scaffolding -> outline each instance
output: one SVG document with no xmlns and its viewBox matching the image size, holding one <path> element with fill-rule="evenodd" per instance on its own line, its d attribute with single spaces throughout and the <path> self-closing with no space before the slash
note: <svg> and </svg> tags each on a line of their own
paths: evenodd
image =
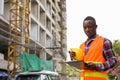
<svg viewBox="0 0 120 80">
<path fill-rule="evenodd" d="M 11 76 L 14 77 L 15 77 L 16 72 L 20 70 L 21 70 L 21 66 L 18 58 L 21 53 L 23 50 L 29 53 L 29 48 L 25 48 L 24 46 L 21 47 L 20 45 L 16 44 L 17 43 L 25 44 L 29 44 L 30 42 L 29 35 L 30 35 L 29 31 L 30 23 L 30 0 L 10 0 L 10 17 L 9 26 L 9 30 L 10 34 L 9 35 L 9 39 L 10 39 L 8 43 L 8 80 L 9 80 Z M 13 69 L 11 69 L 11 66 L 13 66 Z M 14 42 L 10 41 L 13 40 Z M 15 41 L 16 43 L 14 43 Z"/>
</svg>

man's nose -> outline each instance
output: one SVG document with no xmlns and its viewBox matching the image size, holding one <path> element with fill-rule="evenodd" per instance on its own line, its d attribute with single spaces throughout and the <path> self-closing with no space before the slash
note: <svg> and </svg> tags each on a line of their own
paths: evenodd
<svg viewBox="0 0 120 80">
<path fill-rule="evenodd" d="M 85 31 L 89 31 L 89 30 L 88 26 L 85 30 Z"/>
</svg>

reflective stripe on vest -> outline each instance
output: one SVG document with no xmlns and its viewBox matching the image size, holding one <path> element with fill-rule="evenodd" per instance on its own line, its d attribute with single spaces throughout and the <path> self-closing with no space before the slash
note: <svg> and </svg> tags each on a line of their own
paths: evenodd
<svg viewBox="0 0 120 80">
<path fill-rule="evenodd" d="M 107 78 L 107 74 L 104 74 L 100 72 L 85 72 L 85 76 L 88 77 L 98 77 L 103 78 Z"/>
<path fill-rule="evenodd" d="M 80 77 L 80 80 L 84 80 L 84 78 L 82 77 Z"/>
<path fill-rule="evenodd" d="M 94 77 L 107 78 L 108 77 L 106 73 L 100 72 L 85 72 L 85 76 L 88 77 Z M 103 62 L 92 62 L 95 64 L 101 63 Z M 87 61 L 87 63 L 88 63 L 88 62 Z"/>
</svg>

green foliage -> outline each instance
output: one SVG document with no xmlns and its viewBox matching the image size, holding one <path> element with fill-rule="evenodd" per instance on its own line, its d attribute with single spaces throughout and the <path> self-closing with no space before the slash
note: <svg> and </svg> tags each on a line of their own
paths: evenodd
<svg viewBox="0 0 120 80">
<path fill-rule="evenodd" d="M 75 77 L 80 76 L 80 70 L 78 70 L 78 69 L 67 64 L 67 75 L 70 77 Z"/>
<path fill-rule="evenodd" d="M 120 56 L 120 41 L 119 40 L 115 40 L 113 43 L 113 50 L 116 56 Z"/>
<path fill-rule="evenodd" d="M 108 80 L 115 80 L 115 76 L 111 75 L 109 75 L 108 78 Z"/>
<path fill-rule="evenodd" d="M 109 69 L 109 72 L 108 70 L 109 73 L 108 72 L 109 79 L 110 80 L 114 80 L 115 78 L 118 74 L 119 72 L 120 74 L 120 40 L 115 40 L 113 43 L 113 51 L 114 51 L 117 63 L 116 64 L 113 68 Z"/>
</svg>

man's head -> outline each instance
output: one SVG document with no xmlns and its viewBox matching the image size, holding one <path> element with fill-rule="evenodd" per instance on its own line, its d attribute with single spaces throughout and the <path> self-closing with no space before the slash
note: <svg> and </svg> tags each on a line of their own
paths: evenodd
<svg viewBox="0 0 120 80">
<path fill-rule="evenodd" d="M 92 36 L 96 35 L 96 27 L 97 29 L 96 21 L 93 17 L 89 16 L 88 16 L 84 19 L 83 24 L 83 26 L 85 34 L 89 37 L 88 38 L 94 37 Z"/>
</svg>

